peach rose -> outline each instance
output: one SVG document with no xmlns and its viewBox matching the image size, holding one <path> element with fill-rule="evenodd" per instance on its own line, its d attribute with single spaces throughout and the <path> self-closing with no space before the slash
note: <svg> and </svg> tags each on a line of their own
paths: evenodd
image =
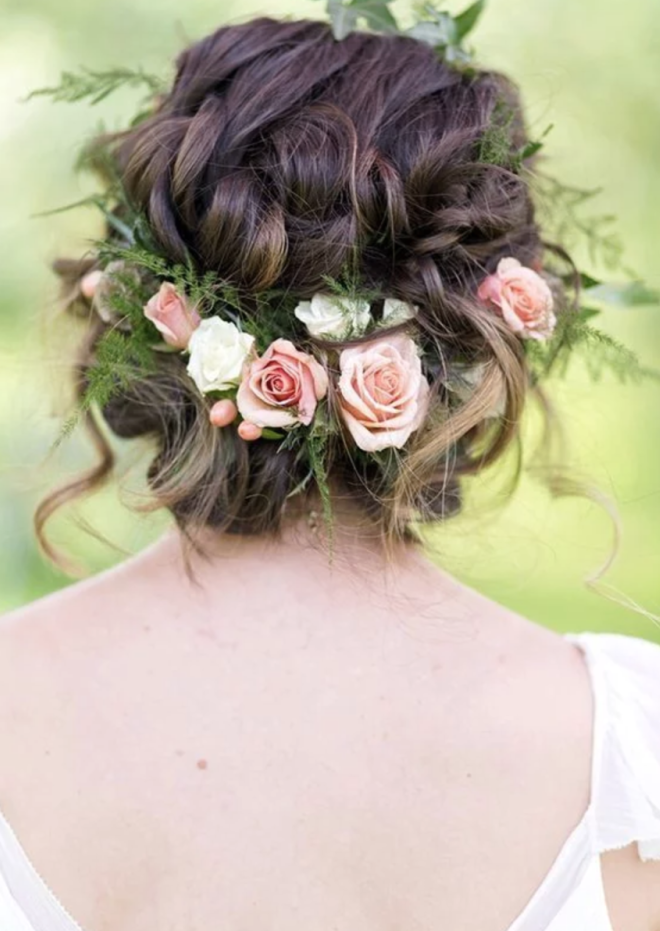
<svg viewBox="0 0 660 931">
<path fill-rule="evenodd" d="M 499 262 L 495 274 L 489 275 L 481 284 L 478 290 L 478 298 L 498 312 L 514 332 L 523 338 L 542 340 L 548 339 L 552 334 L 557 322 L 553 309 L 553 296 L 549 286 L 542 276 L 532 269 L 522 266 L 518 260 L 512 257 L 503 259 Z"/>
<path fill-rule="evenodd" d="M 95 269 L 84 275 L 80 282 L 80 289 L 82 294 L 86 299 L 91 300 L 94 296 L 100 283 L 103 279 L 104 272 L 100 269 Z"/>
<path fill-rule="evenodd" d="M 201 318 L 198 313 L 196 307 L 183 295 L 178 291 L 175 285 L 169 282 L 164 282 L 157 293 L 148 302 L 144 308 L 145 317 L 154 324 L 168 344 L 180 350 L 185 350 L 188 346 L 191 336 L 201 322 Z"/>
<path fill-rule="evenodd" d="M 423 374 L 416 344 L 410 337 L 400 334 L 345 349 L 340 356 L 339 402 L 341 414 L 358 448 L 370 452 L 390 447 L 402 448 L 412 433 L 421 426 L 428 408 L 429 384 Z"/>
<path fill-rule="evenodd" d="M 259 427 L 281 427 L 293 425 L 298 422 L 309 425 L 313 418 L 318 401 L 326 395 L 328 388 L 328 380 L 326 372 L 322 365 L 310 355 L 299 351 L 289 340 L 277 339 L 267 349 L 264 355 L 247 363 L 237 395 L 237 406 L 244 419 Z"/>
</svg>

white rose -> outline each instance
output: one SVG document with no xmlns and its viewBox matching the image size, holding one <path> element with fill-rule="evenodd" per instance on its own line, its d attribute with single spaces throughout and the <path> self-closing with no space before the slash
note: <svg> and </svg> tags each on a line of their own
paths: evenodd
<svg viewBox="0 0 660 931">
<path fill-rule="evenodd" d="M 347 297 L 321 294 L 315 294 L 310 301 L 304 301 L 299 303 L 294 312 L 296 318 L 305 324 L 310 335 L 317 337 L 331 337 L 340 338 L 349 332 L 362 334 L 366 328 L 371 318 L 369 303 L 363 300 L 354 300 Z"/>
<path fill-rule="evenodd" d="M 188 349 L 190 354 L 188 372 L 202 393 L 231 389 L 240 381 L 244 363 L 253 346 L 254 337 L 239 330 L 233 323 L 222 320 L 216 316 L 203 320 L 191 336 Z"/>
<path fill-rule="evenodd" d="M 386 299 L 384 303 L 382 319 L 383 323 L 392 326 L 414 318 L 417 310 L 416 306 L 397 299 Z"/>
</svg>

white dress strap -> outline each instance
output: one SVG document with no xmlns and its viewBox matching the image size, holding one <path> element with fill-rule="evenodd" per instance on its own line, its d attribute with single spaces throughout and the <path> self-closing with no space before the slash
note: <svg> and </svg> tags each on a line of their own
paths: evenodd
<svg viewBox="0 0 660 931">
<path fill-rule="evenodd" d="M 594 853 L 600 854 L 637 843 L 642 860 L 660 860 L 660 646 L 639 638 L 615 634 L 588 634 L 568 635 L 571 640 L 581 645 L 592 668 L 592 673 L 601 690 L 602 722 L 598 766 L 594 777 L 593 798 Z"/>
</svg>

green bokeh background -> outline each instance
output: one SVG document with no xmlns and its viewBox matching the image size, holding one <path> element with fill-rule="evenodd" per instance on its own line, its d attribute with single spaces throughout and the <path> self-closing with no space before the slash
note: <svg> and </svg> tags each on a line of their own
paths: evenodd
<svg viewBox="0 0 660 931">
<path fill-rule="evenodd" d="M 74 176 L 71 167 L 81 143 L 103 122 L 117 129 L 134 110 L 137 98 L 126 91 L 99 107 L 54 105 L 42 99 L 21 103 L 31 89 L 56 83 L 62 70 L 85 66 L 100 69 L 123 64 L 167 75 L 172 57 L 189 42 L 223 23 L 259 13 L 321 15 L 320 2 L 279 3 L 152 0 L 1 0 L 0 23 L 0 611 L 20 606 L 70 582 L 39 557 L 30 522 L 38 495 L 92 459 L 84 439 L 74 438 L 54 455 L 49 452 L 58 433 L 58 415 L 66 399 L 67 331 L 63 323 L 43 327 L 43 320 L 56 314 L 55 284 L 47 265 L 56 255 L 79 255 L 98 229 L 96 218 L 82 210 L 39 219 L 32 215 L 78 199 L 91 190 L 91 180 Z M 443 565 L 471 585 L 539 622 L 564 630 L 608 629 L 660 639 L 659 625 L 620 604 L 628 598 L 660 615 L 660 384 L 623 387 L 610 378 L 593 385 L 577 364 L 566 379 L 549 386 L 568 433 L 571 469 L 616 502 L 623 531 L 619 557 L 600 596 L 587 589 L 583 580 L 607 558 L 612 546 L 612 523 L 606 512 L 583 498 L 555 500 L 528 474 L 510 504 L 488 509 L 484 502 L 498 499 L 498 474 L 473 481 L 466 513 L 433 533 L 433 544 Z M 590 208 L 597 214 L 616 214 L 628 265 L 653 286 L 660 285 L 660 172 L 657 167 L 660 148 L 660 4 L 655 0 L 580 0 L 492 0 L 474 36 L 482 63 L 508 71 L 523 87 L 532 135 L 555 123 L 546 145 L 550 170 L 568 184 L 604 190 Z M 116 485 L 53 523 L 52 537 L 96 572 L 148 544 L 167 523 L 163 515 L 135 516 L 121 502 L 139 491 L 139 481 L 125 478 L 139 453 L 119 447 L 122 493 Z M 607 311 L 601 326 L 627 342 L 648 364 L 660 367 L 660 307 Z M 591 272 L 601 272 L 579 250 L 576 258 Z M 115 548 L 85 532 L 85 524 L 102 534 Z"/>
</svg>

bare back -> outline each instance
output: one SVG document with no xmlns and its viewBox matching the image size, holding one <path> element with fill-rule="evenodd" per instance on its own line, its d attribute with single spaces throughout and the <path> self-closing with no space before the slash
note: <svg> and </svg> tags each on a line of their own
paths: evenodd
<svg viewBox="0 0 660 931">
<path fill-rule="evenodd" d="M 4 810 L 35 865 L 85 931 L 196 931 L 213 927 L 330 928 L 371 931 L 382 926 L 506 931 L 525 907 L 589 803 L 593 706 L 587 670 L 575 647 L 458 585 L 420 559 L 383 574 L 366 559 L 331 571 L 316 552 L 246 550 L 199 565 L 195 583 L 186 578 L 176 544 L 170 539 L 126 566 L 4 620 L 0 636 L 0 796 Z M 616 931 L 652 931 L 660 871 L 624 851 L 603 858 Z"/>
</svg>

